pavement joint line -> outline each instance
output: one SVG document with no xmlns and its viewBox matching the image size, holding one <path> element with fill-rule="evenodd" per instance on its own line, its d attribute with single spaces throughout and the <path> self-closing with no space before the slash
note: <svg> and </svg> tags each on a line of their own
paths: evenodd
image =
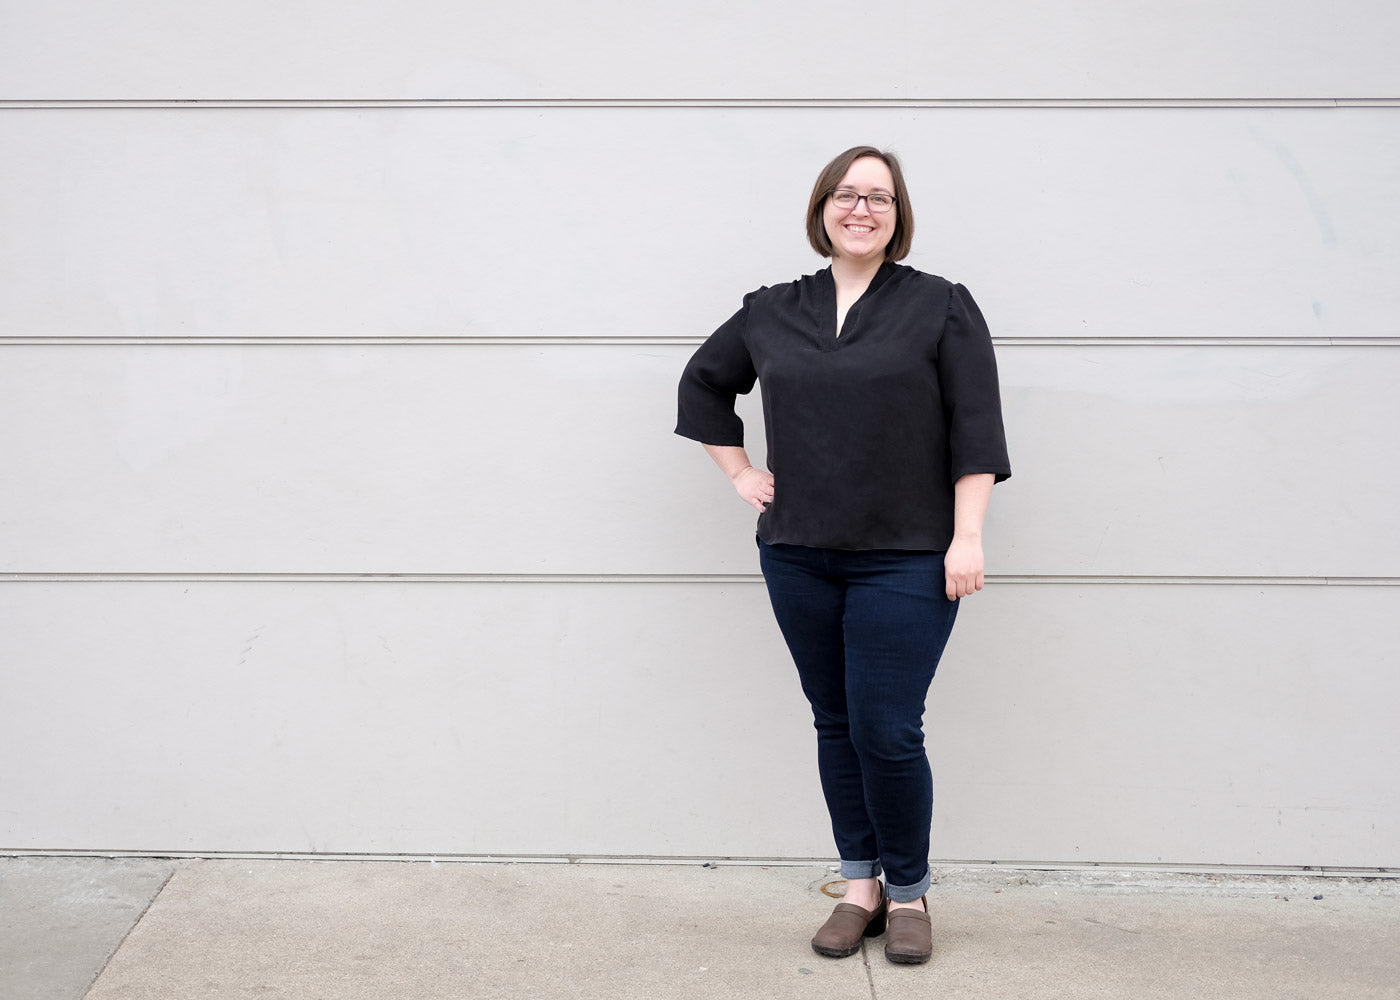
<svg viewBox="0 0 1400 1000">
<path fill-rule="evenodd" d="M 878 1000 L 878 993 L 873 974 L 869 952 L 869 939 L 862 937 L 861 948 L 861 956 L 865 973 L 870 989 L 870 993 L 872 1000 Z"/>
<path fill-rule="evenodd" d="M 113 959 L 125 944 L 127 940 L 153 907 L 175 876 L 185 866 L 175 865 L 142 909 L 110 951 L 83 990 L 82 996 L 86 997 L 92 990 L 105 972 Z"/>
</svg>

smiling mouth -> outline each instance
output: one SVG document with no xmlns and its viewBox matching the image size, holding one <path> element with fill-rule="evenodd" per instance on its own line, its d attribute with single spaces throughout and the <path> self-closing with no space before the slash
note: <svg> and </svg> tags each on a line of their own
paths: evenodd
<svg viewBox="0 0 1400 1000">
<path fill-rule="evenodd" d="M 861 234 L 873 232 L 873 227 L 848 224 L 844 227 L 855 233 Z"/>
</svg>

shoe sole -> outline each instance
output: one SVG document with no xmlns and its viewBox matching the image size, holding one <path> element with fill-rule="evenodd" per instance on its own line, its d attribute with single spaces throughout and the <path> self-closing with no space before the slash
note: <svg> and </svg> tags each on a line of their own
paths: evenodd
<svg viewBox="0 0 1400 1000">
<path fill-rule="evenodd" d="M 931 952 L 923 955 L 914 955 L 898 953 L 891 953 L 886 950 L 886 957 L 888 961 L 897 964 L 923 964 L 929 961 L 931 957 Z"/>
</svg>

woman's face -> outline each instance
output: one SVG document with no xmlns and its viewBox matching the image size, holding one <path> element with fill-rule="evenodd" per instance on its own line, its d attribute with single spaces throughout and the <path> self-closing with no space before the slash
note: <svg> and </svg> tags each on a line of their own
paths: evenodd
<svg viewBox="0 0 1400 1000">
<path fill-rule="evenodd" d="M 828 196 L 823 211 L 823 221 L 833 249 L 832 257 L 858 261 L 877 259 L 883 261 L 885 250 L 894 235 L 897 219 L 897 206 L 884 213 L 872 213 L 865 198 L 860 199 L 853 208 L 840 208 Z M 887 165 L 879 158 L 863 157 L 854 161 L 836 188 L 854 191 L 859 195 L 868 195 L 878 191 L 893 196 L 895 191 L 892 175 Z"/>
</svg>

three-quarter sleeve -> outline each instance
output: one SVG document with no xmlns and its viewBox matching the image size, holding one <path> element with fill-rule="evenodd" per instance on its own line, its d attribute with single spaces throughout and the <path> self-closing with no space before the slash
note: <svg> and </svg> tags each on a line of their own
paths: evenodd
<svg viewBox="0 0 1400 1000">
<path fill-rule="evenodd" d="M 742 447 L 744 443 L 744 424 L 735 411 L 736 395 L 750 392 L 758 377 L 744 335 L 753 293 L 745 298 L 743 307 L 713 333 L 692 356 L 681 377 L 678 390 L 678 417 L 675 433 L 705 444 Z"/>
<path fill-rule="evenodd" d="M 993 473 L 999 483 L 1011 475 L 1001 408 L 998 374 L 991 337 L 981 312 L 967 289 L 958 283 L 951 289 L 945 325 L 938 352 L 938 375 L 949 442 L 951 482 L 967 474 Z"/>
</svg>

